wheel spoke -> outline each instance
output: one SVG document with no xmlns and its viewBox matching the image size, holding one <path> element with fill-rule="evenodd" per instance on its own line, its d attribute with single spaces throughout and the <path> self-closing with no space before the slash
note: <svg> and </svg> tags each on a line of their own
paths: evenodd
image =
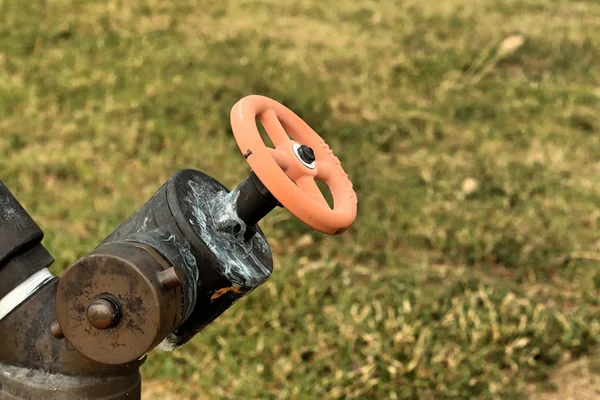
<svg viewBox="0 0 600 400">
<path fill-rule="evenodd" d="M 315 166 L 317 171 L 315 178 L 317 180 L 325 182 L 329 179 L 332 174 L 333 170 L 333 166 L 328 162 L 324 161 L 317 161 Z"/>
<path fill-rule="evenodd" d="M 275 147 L 279 147 L 283 143 L 289 140 L 289 137 L 287 133 L 278 118 L 274 110 L 269 109 L 262 113 L 259 118 Z"/>
<path fill-rule="evenodd" d="M 271 148 L 267 148 L 272 157 L 283 171 L 287 170 L 290 164 L 290 160 L 288 154 L 282 151 L 275 149 Z"/>
<path fill-rule="evenodd" d="M 320 189 L 316 183 L 313 177 L 308 175 L 304 175 L 295 181 L 300 189 L 319 204 L 324 206 L 329 207 L 327 202 Z"/>
</svg>

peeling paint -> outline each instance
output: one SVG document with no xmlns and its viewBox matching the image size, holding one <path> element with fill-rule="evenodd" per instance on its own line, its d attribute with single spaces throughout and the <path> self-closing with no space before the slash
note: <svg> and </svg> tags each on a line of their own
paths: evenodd
<svg viewBox="0 0 600 400">
<path fill-rule="evenodd" d="M 234 303 L 268 279 L 272 271 L 272 256 L 266 239 L 258 227 L 256 234 L 245 242 L 244 235 L 248 228 L 238 215 L 235 207 L 239 191 L 230 192 L 217 181 L 198 171 L 184 170 L 175 175 L 157 191 L 153 197 L 104 241 L 130 241 L 149 245 L 172 264 L 181 266 L 187 274 L 183 292 L 185 299 L 192 299 L 189 310 L 184 310 L 181 322 L 174 332 L 170 333 L 155 349 L 163 351 L 172 351 L 185 343 Z"/>
<path fill-rule="evenodd" d="M 239 218 L 235 209 L 236 202 L 239 192 L 235 189 L 229 193 L 219 188 L 215 194 L 215 186 L 190 180 L 189 184 L 191 197 L 187 201 L 193 212 L 195 219 L 189 221 L 206 245 L 217 258 L 220 264 L 220 273 L 235 285 L 254 288 L 267 280 L 271 273 L 271 269 L 260 260 L 260 255 L 264 259 L 269 252 L 269 247 L 263 235 L 256 235 L 246 243 L 244 239 L 244 234 L 247 228 L 246 224 Z"/>
<path fill-rule="evenodd" d="M 240 286 L 230 286 L 232 287 L 228 287 L 216 290 L 212 295 L 210 299 L 212 301 L 211 302 L 216 300 L 222 296 L 227 293 L 232 292 L 236 294 L 243 294 L 245 293 L 240 290 Z"/>
</svg>

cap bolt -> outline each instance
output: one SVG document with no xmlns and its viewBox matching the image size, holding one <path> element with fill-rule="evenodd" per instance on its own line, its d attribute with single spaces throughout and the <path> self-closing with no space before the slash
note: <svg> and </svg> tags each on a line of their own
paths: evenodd
<svg viewBox="0 0 600 400">
<path fill-rule="evenodd" d="M 313 163 L 316 159 L 313 149 L 308 146 L 304 145 L 302 145 L 298 148 L 297 153 L 301 160 L 308 164 L 309 164 Z"/>
<path fill-rule="evenodd" d="M 118 305 L 115 300 L 111 300 L 101 297 L 91 302 L 87 310 L 87 317 L 88 321 L 94 328 L 102 330 L 115 326 L 120 321 L 120 310 Z"/>
</svg>

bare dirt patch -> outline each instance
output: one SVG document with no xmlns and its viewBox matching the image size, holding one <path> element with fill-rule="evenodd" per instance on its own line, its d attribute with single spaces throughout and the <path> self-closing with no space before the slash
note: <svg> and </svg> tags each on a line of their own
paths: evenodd
<svg viewBox="0 0 600 400">
<path fill-rule="evenodd" d="M 551 392 L 547 391 L 534 393 L 530 394 L 530 400 L 583 400 L 600 399 L 600 377 L 590 369 L 590 362 L 588 358 L 584 358 L 574 362 L 567 364 L 558 370 L 551 379 L 551 383 L 556 387 L 556 391 Z"/>
</svg>

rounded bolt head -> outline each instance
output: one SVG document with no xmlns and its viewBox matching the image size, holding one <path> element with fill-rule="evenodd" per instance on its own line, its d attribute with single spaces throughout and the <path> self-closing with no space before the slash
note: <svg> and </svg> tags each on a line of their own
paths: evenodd
<svg viewBox="0 0 600 400">
<path fill-rule="evenodd" d="M 120 312 L 118 306 L 108 299 L 102 298 L 98 298 L 90 303 L 87 310 L 87 318 L 89 323 L 96 329 L 107 329 L 117 324 L 120 318 Z"/>
<path fill-rule="evenodd" d="M 50 329 L 53 336 L 58 339 L 63 339 L 64 337 L 64 335 L 58 321 L 53 321 L 50 326 Z"/>
<path fill-rule="evenodd" d="M 310 164 L 316 160 L 316 158 L 313 149 L 310 147 L 305 145 L 301 145 L 298 149 L 298 154 L 301 159 L 308 164 Z"/>
<path fill-rule="evenodd" d="M 177 287 L 183 284 L 184 280 L 185 280 L 183 272 L 181 269 L 175 267 L 171 267 L 160 272 L 158 277 L 160 282 L 162 286 L 168 289 L 172 289 Z"/>
</svg>

